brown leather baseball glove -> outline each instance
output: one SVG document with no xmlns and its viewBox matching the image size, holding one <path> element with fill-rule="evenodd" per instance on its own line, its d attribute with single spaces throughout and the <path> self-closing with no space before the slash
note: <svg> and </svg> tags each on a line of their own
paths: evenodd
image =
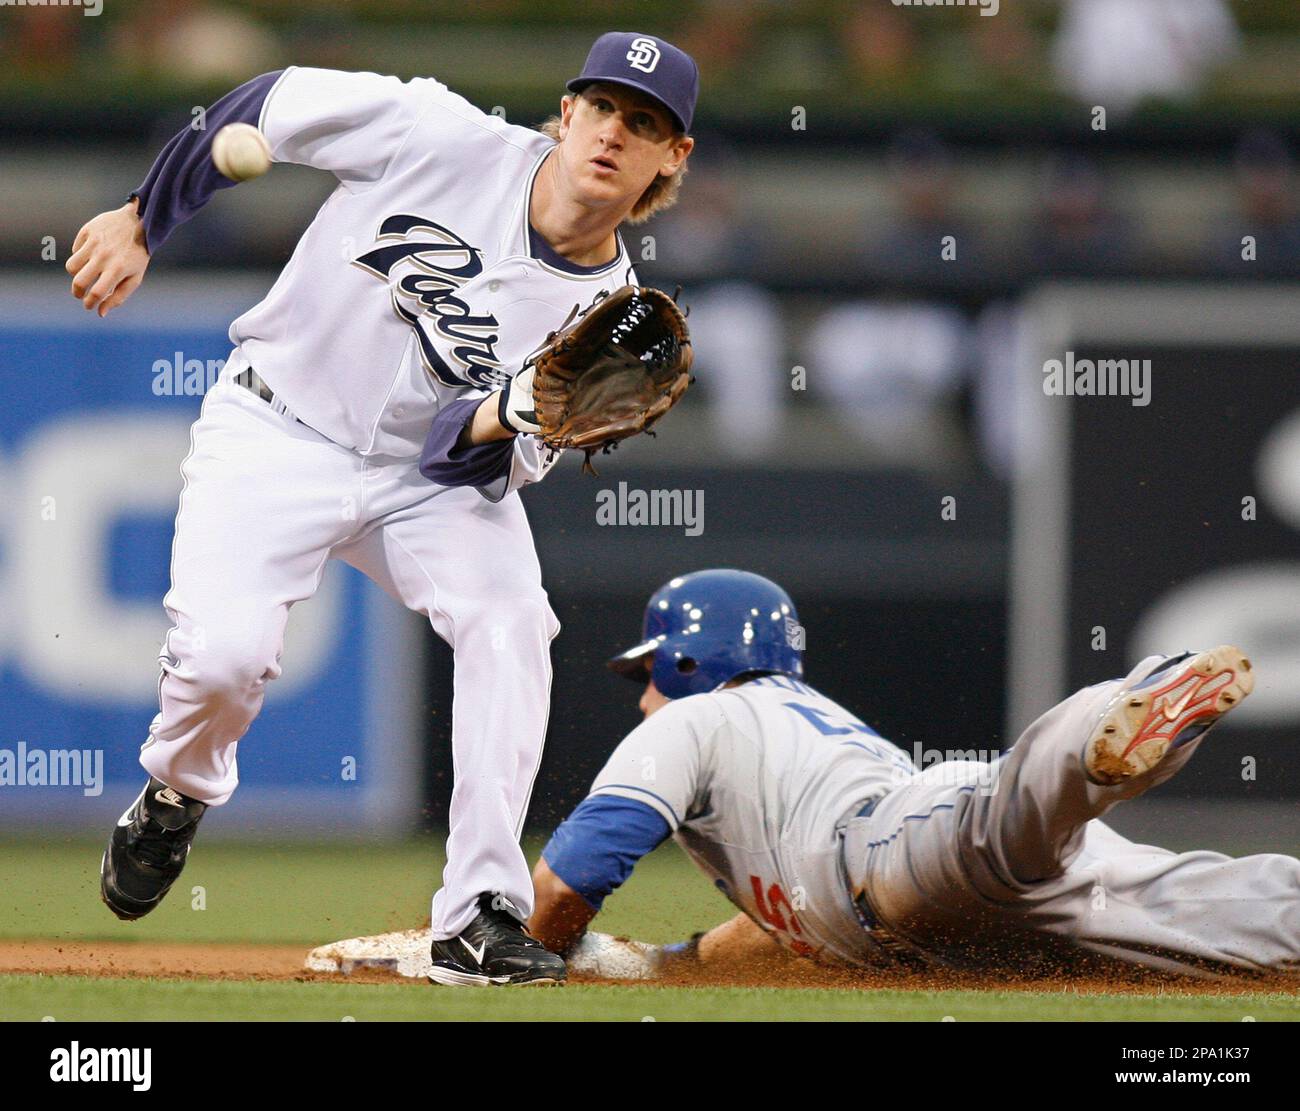
<svg viewBox="0 0 1300 1111">
<path fill-rule="evenodd" d="M 692 351 L 685 315 L 670 296 L 654 288 L 629 285 L 598 299 L 582 313 L 573 316 L 533 355 L 502 398 L 502 422 L 521 431 L 534 431 L 545 444 L 556 449 L 575 448 L 585 452 L 584 471 L 596 473 L 590 462 L 593 453 L 610 450 L 620 441 L 648 429 L 679 400 L 691 380 Z"/>
</svg>

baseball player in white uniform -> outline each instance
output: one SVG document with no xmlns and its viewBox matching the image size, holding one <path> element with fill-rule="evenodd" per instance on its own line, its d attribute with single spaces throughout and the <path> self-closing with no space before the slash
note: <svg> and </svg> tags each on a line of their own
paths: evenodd
<svg viewBox="0 0 1300 1111">
<path fill-rule="evenodd" d="M 734 960 L 779 952 L 845 966 L 1035 970 L 1133 965 L 1205 977 L 1243 971 L 1300 971 L 1300 859 L 1270 854 L 1234 859 L 1212 852 L 1176 853 L 1130 842 L 1099 821 L 1110 808 L 1170 778 L 1190 760 L 1211 725 L 1252 691 L 1250 662 L 1234 647 L 1141 662 L 1126 677 L 1081 690 L 1037 719 L 996 762 L 949 761 L 920 770 L 905 753 L 802 680 L 803 631 L 789 597 L 775 583 L 746 572 L 713 569 L 671 580 L 650 599 L 642 643 L 609 663 L 645 686 L 640 705 L 647 719 L 617 747 L 584 800 L 553 835 L 535 869 L 536 906 L 529 926 L 545 944 L 598 972 L 616 965 L 624 975 L 652 976 L 674 960 Z M 742 913 L 688 943 L 658 948 L 583 933 L 605 897 L 626 879 L 638 859 L 671 835 Z"/>
<path fill-rule="evenodd" d="M 74 295 L 103 317 L 138 287 L 152 253 L 227 180 L 214 168 L 211 137 L 233 122 L 257 126 L 276 161 L 311 165 L 339 179 L 269 294 L 229 329 L 234 348 L 194 427 L 175 530 L 157 715 L 141 752 L 149 783 L 115 828 L 102 868 L 102 896 L 119 918 L 136 919 L 155 907 L 179 874 L 203 811 L 229 801 L 238 781 L 236 750 L 276 676 L 289 607 L 314 595 L 329 557 L 350 562 L 430 623 L 455 651 L 453 742 L 455 776 L 443 886 L 432 899 L 434 962 L 442 983 L 479 984 L 564 979 L 564 964 L 524 932 L 533 890 L 518 840 L 542 750 L 552 678 L 548 644 L 557 633 L 518 490 L 544 476 L 557 458 L 537 441 L 525 360 L 575 308 L 636 280 L 618 226 L 671 203 L 693 143 L 689 133 L 699 76 L 691 57 L 655 36 L 615 32 L 599 37 L 546 134 L 484 113 L 437 81 L 294 67 L 253 80 L 208 109 L 206 129 L 175 135 L 124 208 L 99 215 L 79 231 L 68 265 Z"/>
</svg>

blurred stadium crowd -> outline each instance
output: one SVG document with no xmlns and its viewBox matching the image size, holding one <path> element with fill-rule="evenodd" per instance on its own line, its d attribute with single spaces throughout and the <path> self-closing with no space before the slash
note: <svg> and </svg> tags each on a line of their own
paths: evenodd
<svg viewBox="0 0 1300 1111">
<path fill-rule="evenodd" d="M 312 64 L 345 65 L 364 55 L 394 68 L 412 54 L 413 41 L 433 43 L 453 24 L 458 35 L 497 36 L 510 30 L 523 35 L 518 41 L 536 43 L 539 32 L 554 44 L 577 32 L 653 19 L 700 60 L 706 87 L 721 88 L 761 71 L 809 64 L 834 84 L 847 81 L 846 95 L 872 85 L 889 91 L 912 85 L 942 90 L 959 82 L 973 89 L 1018 88 L 1033 93 L 1054 89 L 1090 102 L 1103 97 L 1118 110 L 1129 110 L 1147 96 L 1192 98 L 1209 82 L 1230 90 L 1285 93 L 1287 64 L 1295 61 L 1295 45 L 1277 41 L 1300 26 L 1300 14 L 1288 0 L 960 0 L 980 10 L 935 13 L 941 0 L 698 0 L 656 5 L 630 0 L 607 0 L 598 11 L 572 0 L 481 0 L 450 15 L 424 0 L 317 0 L 309 6 L 287 0 L 104 0 L 93 23 L 67 19 L 59 7 L 73 0 L 31 0 L 8 4 L 5 60 L 25 76 L 49 81 L 88 64 L 122 79 L 143 76 L 180 85 L 234 78 L 261 65 L 272 66 L 287 52 Z M 1223 73 L 1221 67 L 1239 57 L 1253 70 L 1248 80 Z M 767 85 L 798 87 L 804 79 L 790 74 Z M 521 59 L 520 81 L 535 69 Z"/>
<path fill-rule="evenodd" d="M 710 399 L 717 442 L 737 457 L 760 457 L 803 416 L 838 417 L 837 451 L 925 470 L 982 463 L 1005 475 L 1011 439 L 1005 397 L 1016 341 L 1016 297 L 1039 281 L 1058 278 L 1257 280 L 1300 277 L 1300 228 L 1295 163 L 1300 121 L 1300 5 L 1279 0 L 1002 0 L 991 19 L 977 8 L 904 6 L 887 1 L 700 0 L 662 7 L 649 29 L 680 42 L 700 59 L 704 84 L 692 173 L 676 210 L 625 236 L 644 277 L 668 287 L 684 284 L 692 312 L 702 393 Z M 59 237 L 142 179 L 154 149 L 200 105 L 255 74 L 293 63 L 436 76 L 484 107 L 529 124 L 547 115 L 594 33 L 612 26 L 643 26 L 648 5 L 616 1 L 599 8 L 558 0 L 485 0 L 453 14 L 425 2 L 106 0 L 99 18 L 61 7 L 0 7 L 5 193 L 44 198 Z M 294 187 L 216 204 L 169 244 L 160 265 L 277 267 L 329 185 L 296 178 Z M 35 253 L 30 202 L 0 205 L 0 265 L 28 268 Z"/>
</svg>

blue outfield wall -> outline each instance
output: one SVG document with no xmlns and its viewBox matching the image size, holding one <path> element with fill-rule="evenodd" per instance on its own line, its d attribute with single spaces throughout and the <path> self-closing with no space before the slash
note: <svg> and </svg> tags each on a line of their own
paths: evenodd
<svg viewBox="0 0 1300 1111">
<path fill-rule="evenodd" d="M 143 781 L 137 753 L 157 708 L 158 652 L 169 623 L 163 608 L 182 462 L 205 389 L 229 355 L 228 322 L 260 297 L 265 285 L 243 279 L 160 278 L 105 321 L 84 311 L 68 294 L 66 281 L 43 275 L 39 281 L 0 281 L 0 724 L 0 826 L 102 827 L 126 807 Z M 418 664 L 419 622 L 351 568 L 332 561 L 318 596 L 293 608 L 279 678 L 269 686 L 264 709 L 239 747 L 240 789 L 209 825 L 231 832 L 279 829 L 403 831 L 414 822 L 419 806 Z M 61 787 L 32 781 L 56 777 L 75 782 Z"/>
</svg>

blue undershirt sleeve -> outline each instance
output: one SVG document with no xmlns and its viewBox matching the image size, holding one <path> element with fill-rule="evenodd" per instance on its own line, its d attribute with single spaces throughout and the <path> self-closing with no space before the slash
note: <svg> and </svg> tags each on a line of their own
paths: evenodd
<svg viewBox="0 0 1300 1111">
<path fill-rule="evenodd" d="M 263 103 L 283 71 L 275 71 L 255 78 L 223 97 L 205 111 L 202 131 L 187 127 L 175 135 L 162 150 L 145 180 L 127 199 L 139 197 L 139 214 L 144 226 L 147 250 L 152 254 L 161 246 L 176 227 L 188 220 L 220 189 L 237 184 L 221 175 L 211 158 L 212 140 L 221 127 L 240 121 L 257 127 Z"/>
<path fill-rule="evenodd" d="M 625 882 L 639 860 L 663 842 L 671 832 L 668 822 L 652 807 L 642 802 L 614 795 L 593 795 L 585 799 L 557 829 L 541 854 L 552 871 L 592 907 L 599 910 L 605 897 Z"/>
<path fill-rule="evenodd" d="M 474 397 L 455 400 L 445 405 L 434 418 L 422 451 L 420 473 L 431 481 L 447 487 L 466 486 L 483 487 L 509 473 L 515 445 L 513 438 L 457 449 L 456 444 L 462 431 L 472 419 L 483 398 Z"/>
</svg>

